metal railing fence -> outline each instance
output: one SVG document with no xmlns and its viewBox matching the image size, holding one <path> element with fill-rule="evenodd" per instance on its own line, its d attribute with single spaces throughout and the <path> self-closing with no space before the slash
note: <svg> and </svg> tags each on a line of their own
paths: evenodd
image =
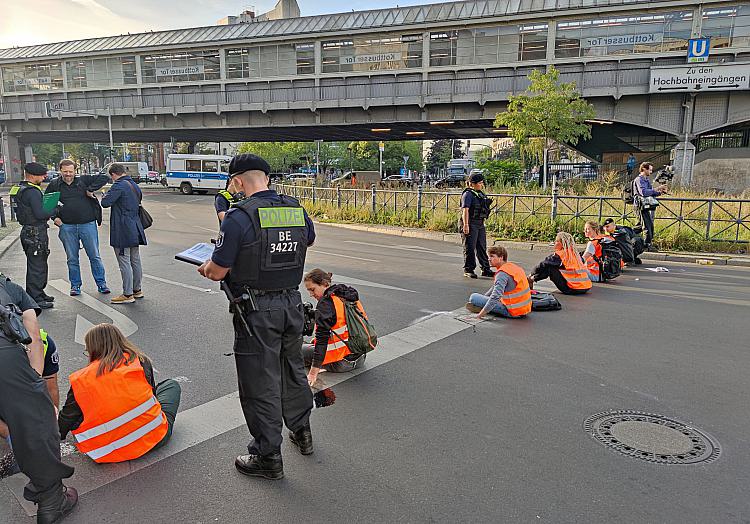
<svg viewBox="0 0 750 524">
<path fill-rule="evenodd" d="M 569 230 L 580 230 L 586 220 L 600 221 L 610 217 L 625 225 L 634 225 L 639 221 L 632 206 L 616 196 L 584 196 L 541 194 L 487 194 L 494 200 L 490 221 L 507 222 L 521 226 L 537 218 L 553 219 L 562 227 Z M 461 193 L 438 191 L 420 186 L 415 190 L 369 188 L 365 189 L 276 184 L 276 188 L 281 192 L 298 198 L 302 203 L 323 204 L 337 208 L 366 211 L 373 214 L 386 213 L 413 212 L 418 221 L 436 213 L 459 213 Z M 736 243 L 750 243 L 750 200 L 713 198 L 707 199 L 662 197 L 655 215 L 655 225 L 660 234 L 687 235 L 709 241 Z"/>
</svg>

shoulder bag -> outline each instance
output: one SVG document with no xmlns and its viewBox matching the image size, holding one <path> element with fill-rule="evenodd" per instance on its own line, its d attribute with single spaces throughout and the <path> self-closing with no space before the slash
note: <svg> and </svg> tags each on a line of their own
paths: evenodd
<svg viewBox="0 0 750 524">
<path fill-rule="evenodd" d="M 149 212 L 141 205 L 142 199 L 142 193 L 140 196 L 132 184 L 128 184 L 130 188 L 139 200 L 139 206 L 138 210 L 139 218 L 144 230 L 148 228 L 153 224 L 153 219 Z"/>
</svg>

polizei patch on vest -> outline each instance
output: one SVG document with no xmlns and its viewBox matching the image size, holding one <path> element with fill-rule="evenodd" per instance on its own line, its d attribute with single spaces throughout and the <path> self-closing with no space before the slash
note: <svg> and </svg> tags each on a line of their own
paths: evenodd
<svg viewBox="0 0 750 524">
<path fill-rule="evenodd" d="M 305 222 L 303 208 L 299 207 L 269 207 L 267 208 L 258 208 L 260 223 L 260 228 L 296 227 L 305 227 Z"/>
</svg>

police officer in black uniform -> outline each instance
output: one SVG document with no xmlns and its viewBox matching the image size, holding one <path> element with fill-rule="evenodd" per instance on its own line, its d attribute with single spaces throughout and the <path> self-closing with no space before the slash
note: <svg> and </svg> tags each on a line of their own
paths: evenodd
<svg viewBox="0 0 750 524">
<path fill-rule="evenodd" d="M 22 227 L 20 235 L 21 244 L 27 259 L 26 284 L 26 291 L 36 302 L 40 308 L 45 309 L 52 308 L 54 298 L 44 292 L 48 278 L 48 264 L 49 246 L 47 221 L 56 215 L 56 209 L 48 212 L 43 209 L 43 192 L 41 185 L 47 173 L 45 166 L 35 162 L 25 164 L 24 169 L 25 180 L 12 188 L 11 193 L 16 209 L 17 218 Z"/>
<path fill-rule="evenodd" d="M 474 272 L 477 258 L 479 261 L 482 276 L 489 277 L 495 276 L 491 270 L 486 250 L 487 250 L 485 222 L 490 213 L 491 201 L 483 192 L 484 184 L 484 177 L 480 172 L 469 176 L 468 185 L 461 194 L 461 207 L 462 214 L 459 222 L 459 226 L 461 231 L 464 254 L 464 276 L 470 278 L 478 278 Z"/>
<path fill-rule="evenodd" d="M 216 195 L 214 205 L 220 226 L 226 213 L 232 205 L 241 200 L 245 196 L 241 194 L 235 194 L 234 186 L 231 179 L 229 179 L 224 190 L 220 190 Z"/>
<path fill-rule="evenodd" d="M 8 425 L 16 460 L 20 469 L 30 480 L 24 491 L 24 497 L 38 504 L 37 524 L 58 522 L 73 509 L 78 499 L 76 489 L 63 487 L 62 479 L 70 477 L 75 470 L 61 462 L 59 431 L 54 408 L 45 383 L 41 376 L 44 365 L 44 355 L 39 326 L 36 317 L 40 310 L 28 294 L 19 286 L 0 274 L 0 304 L 4 307 L 13 304 L 21 311 L 21 322 L 33 341 L 25 347 L 4 330 L 0 330 L 0 418 Z"/>
<path fill-rule="evenodd" d="M 212 258 L 197 269 L 203 276 L 216 281 L 222 280 L 231 302 L 235 334 L 234 352 L 238 377 L 240 401 L 248 427 L 253 439 L 248 445 L 249 454 L 236 457 L 235 466 L 242 474 L 275 479 L 283 478 L 283 464 L 280 449 L 282 441 L 282 421 L 291 431 L 289 437 L 303 455 L 312 454 L 313 446 L 309 417 L 312 406 L 312 393 L 308 385 L 301 352 L 304 317 L 302 300 L 298 288 L 302 279 L 307 248 L 313 244 L 315 234 L 313 224 L 297 200 L 268 189 L 269 164 L 257 155 L 243 154 L 233 158 L 228 169 L 236 189 L 247 197 L 230 208 L 224 217 Z"/>
</svg>

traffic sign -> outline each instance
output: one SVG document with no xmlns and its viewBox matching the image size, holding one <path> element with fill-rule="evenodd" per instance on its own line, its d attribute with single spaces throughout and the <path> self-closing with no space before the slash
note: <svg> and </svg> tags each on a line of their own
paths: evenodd
<svg viewBox="0 0 750 524">
<path fill-rule="evenodd" d="M 382 152 L 384 151 L 384 143 L 385 142 L 381 141 L 379 143 L 379 151 Z"/>
<path fill-rule="evenodd" d="M 688 63 L 703 63 L 708 61 L 710 49 L 710 38 L 698 38 L 694 39 L 690 39 L 688 45 Z"/>
<path fill-rule="evenodd" d="M 748 63 L 738 63 L 698 65 L 655 66 L 650 69 L 649 93 L 684 92 L 746 90 L 750 88 L 750 62 Z"/>
</svg>

